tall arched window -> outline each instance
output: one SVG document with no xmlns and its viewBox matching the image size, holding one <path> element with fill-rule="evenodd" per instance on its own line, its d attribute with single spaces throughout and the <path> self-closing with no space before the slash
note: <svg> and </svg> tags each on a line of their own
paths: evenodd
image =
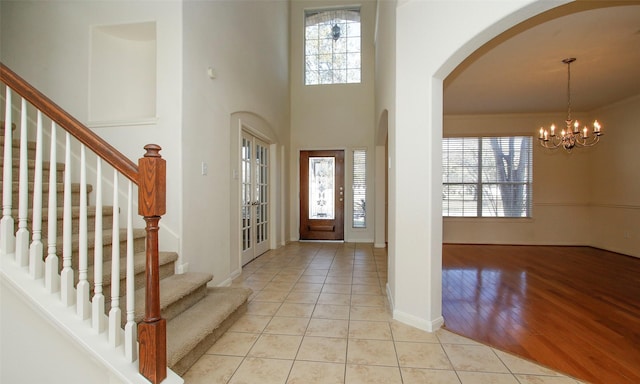
<svg viewBox="0 0 640 384">
<path fill-rule="evenodd" d="M 358 7 L 345 9 L 305 11 L 305 85 L 332 84 L 361 83 L 361 40 L 360 11 Z"/>
</svg>

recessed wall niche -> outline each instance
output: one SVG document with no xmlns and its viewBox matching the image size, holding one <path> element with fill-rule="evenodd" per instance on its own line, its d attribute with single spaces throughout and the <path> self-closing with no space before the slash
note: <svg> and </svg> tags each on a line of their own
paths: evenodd
<svg viewBox="0 0 640 384">
<path fill-rule="evenodd" d="M 93 126 L 126 125 L 148 123 L 156 119 L 156 22 L 142 22 L 140 23 L 98 26 L 92 27 L 91 36 L 89 102 L 89 124 Z"/>
</svg>

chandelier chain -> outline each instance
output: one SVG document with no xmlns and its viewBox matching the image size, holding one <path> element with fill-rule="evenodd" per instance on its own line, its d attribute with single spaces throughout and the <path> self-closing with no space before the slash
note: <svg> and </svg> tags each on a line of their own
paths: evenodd
<svg viewBox="0 0 640 384">
<path fill-rule="evenodd" d="M 571 72 L 570 68 L 572 60 L 567 60 L 567 69 L 568 73 L 567 78 L 567 110 L 568 108 L 567 120 L 568 122 L 572 120 L 571 117 L 571 91 L 570 87 L 571 79 Z"/>
</svg>

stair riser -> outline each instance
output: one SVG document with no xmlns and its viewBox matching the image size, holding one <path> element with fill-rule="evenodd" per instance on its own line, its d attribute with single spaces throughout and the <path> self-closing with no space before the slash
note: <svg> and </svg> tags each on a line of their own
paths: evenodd
<svg viewBox="0 0 640 384">
<path fill-rule="evenodd" d="M 113 221 L 112 219 L 113 215 L 111 210 L 103 213 L 103 218 L 102 222 L 103 226 L 103 230 L 113 229 Z M 59 211 L 56 222 L 56 235 L 59 235 L 63 233 L 64 222 L 62 213 Z M 93 210 L 87 217 L 87 222 L 88 232 L 91 233 L 95 230 L 95 218 Z M 72 233 L 78 233 L 79 229 L 79 218 L 76 214 L 72 219 Z M 42 233 L 42 237 L 48 237 L 48 221 L 46 217 L 42 221 L 41 225 Z M 27 228 L 31 234 L 32 232 L 32 215 L 30 211 L 28 218 Z M 14 228 L 16 232 L 18 228 L 17 211 L 15 211 L 13 216 L 15 219 Z M 46 215 L 46 210 L 44 210 L 43 215 Z"/>
<path fill-rule="evenodd" d="M 111 285 L 110 276 L 103 276 L 103 295 L 105 296 L 105 300 L 107 311 L 110 309 L 111 297 Z M 173 262 L 168 264 L 162 265 L 159 268 L 159 278 L 162 279 L 170 276 L 174 274 L 175 266 Z M 135 274 L 135 288 L 138 289 L 145 287 L 146 281 L 145 271 Z M 121 298 L 121 302 L 124 302 L 126 291 L 126 274 L 120 274 L 120 285 L 119 290 Z M 93 276 L 90 276 L 89 280 L 93 287 Z"/>
<path fill-rule="evenodd" d="M 235 322 L 247 312 L 248 303 L 246 301 L 240 306 L 223 321 L 216 330 L 205 337 L 185 356 L 170 367 L 173 370 L 179 375 L 184 375 L 194 363 L 210 349 L 227 331 Z"/>
<path fill-rule="evenodd" d="M 206 285 L 184 297 L 177 302 L 161 311 L 162 318 L 168 321 L 176 316 L 196 303 L 204 297 L 206 293 Z M 126 323 L 126 313 L 127 307 L 126 303 L 125 288 L 121 282 L 120 294 L 121 292 L 120 301 L 120 307 L 122 312 L 121 323 L 123 327 Z M 111 307 L 111 297 L 110 286 L 108 290 L 105 294 L 105 305 L 106 309 L 105 313 L 108 313 Z M 144 288 L 144 274 L 142 274 L 143 280 L 140 286 L 136 285 L 136 289 Z M 135 318 L 135 322 L 137 323 L 141 322 L 144 318 Z"/>
<path fill-rule="evenodd" d="M 108 314 L 111 308 L 112 297 L 111 294 L 111 277 L 108 275 L 103 275 L 103 295 L 105 299 L 105 314 Z M 126 274 L 120 274 L 120 288 L 119 286 L 120 307 L 123 312 L 123 326 L 126 319 L 125 313 L 126 309 Z M 174 274 L 175 267 L 175 263 L 173 262 L 159 266 L 159 278 L 162 279 L 170 276 Z M 145 271 L 141 271 L 135 275 L 135 289 L 140 289 L 144 287 L 146 283 L 146 278 Z M 90 274 L 88 280 L 90 284 L 90 294 L 93 299 L 94 294 L 94 276 Z M 75 284 L 77 284 L 78 278 L 78 272 L 75 270 Z"/>
<path fill-rule="evenodd" d="M 170 305 L 162 310 L 162 317 L 168 321 L 172 319 L 184 311 L 192 306 L 200 300 L 205 297 L 207 292 L 207 288 L 206 283 L 189 294 L 176 302 Z"/>
<path fill-rule="evenodd" d="M 14 139 L 12 147 L 12 158 L 16 160 L 20 158 L 20 142 Z M 35 159 L 35 142 L 29 142 L 28 145 L 28 151 L 27 151 L 29 159 Z M 0 152 L 4 157 L 4 135 L 2 135 L 0 141 Z M 3 127 L 0 129 L 3 130 Z"/>
<path fill-rule="evenodd" d="M 17 182 L 20 172 L 20 168 L 19 161 L 12 161 L 12 180 Z M 56 174 L 57 182 L 62 182 L 64 179 L 64 166 L 58 163 L 56 170 Z M 49 180 L 50 171 L 48 162 L 44 162 L 42 167 L 43 179 L 43 183 Z M 35 173 L 35 169 L 34 162 L 30 160 L 28 168 L 28 180 L 33 181 Z M 0 181 L 4 176 L 4 163 L 3 159 L 0 159 L 0 168 L 2 168 L 2 172 L 0 174 Z"/>
<path fill-rule="evenodd" d="M 6 124 L 4 120 L 0 120 L 0 139 L 4 139 L 5 129 L 6 128 L 5 125 Z M 13 135 L 15 135 L 16 130 L 16 126 L 17 127 L 15 123 L 11 123 L 12 136 Z"/>
<path fill-rule="evenodd" d="M 144 236 L 139 238 L 134 238 L 134 253 L 145 251 L 145 240 Z M 112 257 L 112 244 L 109 242 L 108 244 L 104 244 L 103 248 L 103 261 L 110 261 Z M 75 243 L 72 252 L 72 267 L 77 270 L 79 263 L 78 247 Z M 92 245 L 88 245 L 88 265 L 90 266 L 94 264 L 94 259 L 95 247 Z M 56 253 L 59 259 L 59 270 L 62 270 L 63 260 L 63 255 L 62 243 L 57 244 L 57 251 Z M 126 255 L 126 248 L 127 246 L 126 237 L 121 236 L 119 247 L 121 256 Z M 47 241 L 45 238 L 42 243 L 45 245 L 45 256 L 46 258 Z M 90 238 L 93 239 L 93 234 L 89 234 Z M 107 243 L 106 239 L 104 243 Z"/>
<path fill-rule="evenodd" d="M 79 187 L 77 184 L 72 186 L 71 201 L 72 199 L 72 206 L 78 206 L 80 202 L 80 194 Z M 18 183 L 14 183 L 12 197 L 12 208 L 19 208 L 19 187 Z M 56 207 L 63 207 L 64 203 L 64 187 L 59 183 L 57 190 Z M 42 208 L 48 208 L 49 204 L 48 198 L 49 188 L 48 184 L 43 184 L 42 191 L 43 189 L 42 204 Z M 31 209 L 33 205 L 33 185 L 30 183 L 29 188 L 27 202 L 28 200 L 28 208 Z M 88 200 L 92 188 L 87 187 L 87 198 Z"/>
</svg>

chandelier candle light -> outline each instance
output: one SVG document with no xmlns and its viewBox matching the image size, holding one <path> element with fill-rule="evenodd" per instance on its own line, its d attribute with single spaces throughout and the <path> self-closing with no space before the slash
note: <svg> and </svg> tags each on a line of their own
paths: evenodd
<svg viewBox="0 0 640 384">
<path fill-rule="evenodd" d="M 593 146 L 599 142 L 600 136 L 602 137 L 601 126 L 596 119 L 593 123 L 593 134 L 589 136 L 589 129 L 585 126 L 580 130 L 580 124 L 577 120 L 573 121 L 571 117 L 571 101 L 570 78 L 570 66 L 572 62 L 576 61 L 576 58 L 568 58 L 561 61 L 567 65 L 568 74 L 567 91 L 567 107 L 568 109 L 566 123 L 566 129 L 562 129 L 559 136 L 555 133 L 556 127 L 553 123 L 548 130 L 541 127 L 539 133 L 539 141 L 542 146 L 549 149 L 554 149 L 561 147 L 570 152 L 575 147 L 588 147 Z"/>
</svg>

